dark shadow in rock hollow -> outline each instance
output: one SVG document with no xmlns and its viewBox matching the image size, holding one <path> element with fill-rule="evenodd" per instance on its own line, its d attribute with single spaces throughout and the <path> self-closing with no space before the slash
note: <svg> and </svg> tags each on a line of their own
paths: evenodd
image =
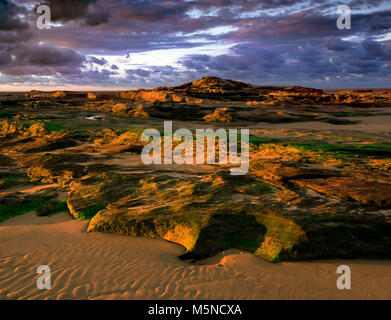
<svg viewBox="0 0 391 320">
<path fill-rule="evenodd" d="M 216 214 L 211 217 L 207 226 L 202 229 L 193 250 L 179 257 L 180 259 L 185 260 L 191 259 L 194 261 L 206 258 L 214 255 L 218 253 L 232 248 L 245 250 L 250 252 L 254 252 L 264 240 L 264 236 L 266 232 L 266 227 L 258 223 L 253 215 L 239 214 Z"/>
</svg>

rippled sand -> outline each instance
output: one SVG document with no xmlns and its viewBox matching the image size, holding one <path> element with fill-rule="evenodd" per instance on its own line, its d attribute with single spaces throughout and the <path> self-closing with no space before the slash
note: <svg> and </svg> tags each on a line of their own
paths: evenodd
<svg viewBox="0 0 391 320">
<path fill-rule="evenodd" d="M 79 222 L 62 213 L 49 217 L 37 217 L 33 212 L 21 216 L 12 218 L 0 224 L 0 299 L 251 299 L 391 299 L 391 261 L 326 261 L 273 264 L 252 255 L 234 249 L 197 264 L 180 261 L 177 256 L 183 253 L 183 247 L 163 241 L 97 233 L 89 234 L 85 232 L 87 222 Z M 336 268 L 342 264 L 350 265 L 352 273 L 352 290 L 339 291 L 336 286 Z M 37 275 L 36 268 L 40 265 L 49 265 L 52 272 L 52 288 L 48 290 L 38 290 L 36 286 Z"/>
</svg>

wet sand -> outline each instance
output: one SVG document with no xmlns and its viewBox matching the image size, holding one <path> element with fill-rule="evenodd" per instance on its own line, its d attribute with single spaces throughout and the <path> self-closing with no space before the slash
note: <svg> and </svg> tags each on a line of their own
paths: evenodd
<svg viewBox="0 0 391 320">
<path fill-rule="evenodd" d="M 273 264 L 248 253 L 232 250 L 196 264 L 180 261 L 177 257 L 185 251 L 181 246 L 164 241 L 107 234 L 93 233 L 89 234 L 85 232 L 87 223 L 74 220 L 64 213 L 48 217 L 38 217 L 33 212 L 12 218 L 0 224 L 0 299 L 391 299 L 391 261 L 324 261 L 285 263 Z M 337 290 L 336 283 L 337 278 L 336 269 L 341 264 L 349 265 L 352 273 L 352 290 Z M 49 265 L 52 273 L 52 287 L 48 290 L 37 290 L 36 283 L 38 276 L 35 269 L 40 265 Z"/>
<path fill-rule="evenodd" d="M 391 115 L 379 115 L 367 117 L 351 117 L 347 120 L 355 121 L 359 121 L 361 122 L 356 124 L 338 125 L 332 124 L 325 122 L 314 121 L 304 122 L 282 123 L 275 124 L 273 123 L 267 123 L 259 122 L 254 126 L 250 127 L 253 129 L 276 129 L 274 130 L 285 128 L 291 129 L 306 130 L 313 130 L 317 131 L 322 130 L 334 130 L 340 132 L 344 131 L 355 132 L 359 132 L 365 134 L 371 134 L 384 135 L 388 136 L 391 132 Z"/>
</svg>

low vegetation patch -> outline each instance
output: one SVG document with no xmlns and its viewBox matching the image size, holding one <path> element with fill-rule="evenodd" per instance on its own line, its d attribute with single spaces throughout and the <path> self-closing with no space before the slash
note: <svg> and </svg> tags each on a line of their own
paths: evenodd
<svg viewBox="0 0 391 320">
<path fill-rule="evenodd" d="M 230 113 L 228 112 L 228 108 L 219 108 L 215 109 L 214 113 L 209 115 L 204 116 L 204 120 L 207 122 L 215 122 L 228 123 L 232 122 L 232 117 Z"/>
<path fill-rule="evenodd" d="M 49 207 L 51 208 L 50 212 L 44 215 L 49 215 L 65 211 L 67 211 L 66 202 L 62 201 L 58 201 L 54 199 L 44 199 L 38 197 L 36 198 L 30 198 L 26 200 L 22 200 L 21 203 L 16 205 L 6 201 L 2 200 L 0 202 L 0 223 L 12 217 L 24 214 L 28 212 L 34 211 L 38 213 L 44 209 Z"/>
</svg>

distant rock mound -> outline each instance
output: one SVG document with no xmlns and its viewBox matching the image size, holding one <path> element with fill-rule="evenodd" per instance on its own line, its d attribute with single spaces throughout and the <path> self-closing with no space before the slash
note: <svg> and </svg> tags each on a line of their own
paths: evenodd
<svg viewBox="0 0 391 320">
<path fill-rule="evenodd" d="M 180 86 L 174 87 L 174 91 L 176 89 L 183 90 L 181 89 L 188 90 L 197 90 L 201 92 L 205 92 L 220 93 L 229 90 L 241 90 L 245 89 L 254 88 L 254 86 L 243 82 L 240 82 L 227 79 L 222 79 L 217 77 L 207 76 L 196 81 L 184 84 Z"/>
<path fill-rule="evenodd" d="M 25 92 L 25 97 L 28 99 L 48 99 L 52 98 L 56 99 L 73 98 L 77 98 L 81 99 L 86 97 L 85 93 L 67 91 L 63 91 L 45 92 L 36 90 L 32 90 L 29 92 Z"/>
<path fill-rule="evenodd" d="M 210 76 L 206 76 L 196 81 L 187 83 L 174 87 L 160 87 L 153 90 L 158 91 L 166 91 L 189 96 L 194 97 L 210 99 L 219 99 L 237 101 L 249 101 L 266 100 L 263 98 L 259 98 L 271 93 L 303 95 L 321 95 L 325 93 L 322 90 L 297 86 L 289 86 L 285 87 L 275 86 L 259 86 L 237 81 Z"/>
<path fill-rule="evenodd" d="M 193 110 L 210 106 L 210 111 L 216 109 L 216 105 L 223 103 L 229 103 L 233 105 L 243 105 L 251 107 L 246 111 L 253 111 L 264 107 L 283 108 L 287 106 L 339 105 L 348 106 L 389 106 L 391 102 L 391 93 L 385 90 L 379 91 L 379 89 L 341 90 L 334 91 L 297 86 L 263 86 L 211 76 L 207 76 L 198 80 L 173 87 L 158 87 L 154 89 L 143 89 L 124 91 L 116 91 L 95 93 L 91 92 L 71 92 L 67 91 L 45 92 L 33 90 L 25 94 L 25 99 L 44 102 L 68 103 L 77 104 L 87 100 L 91 108 L 95 107 L 104 110 L 106 106 L 112 106 L 118 103 L 123 103 L 135 106 L 142 104 L 148 106 L 148 113 L 153 112 L 157 116 L 171 117 L 179 112 L 174 108 L 181 107 L 180 116 L 184 119 L 202 120 L 201 112 L 196 118 L 190 116 L 198 113 Z M 242 118 L 248 119 L 249 115 L 242 114 Z M 228 110 L 235 117 L 234 110 Z M 259 121 L 265 118 L 260 114 Z M 189 114 L 184 115 L 186 107 Z M 284 118 L 292 121 L 290 116 Z"/>
<path fill-rule="evenodd" d="M 124 91 L 119 91 L 96 93 L 91 92 L 85 93 L 80 93 L 64 91 L 48 92 L 37 91 L 33 90 L 25 94 L 26 99 L 50 98 L 55 99 L 74 98 L 85 98 L 90 100 L 103 101 L 113 100 L 119 102 L 133 103 L 135 104 L 144 103 L 148 104 L 161 103 L 169 103 L 173 104 L 178 103 L 184 103 L 203 104 L 206 100 L 234 101 L 262 103 L 267 103 L 270 99 L 277 101 L 276 96 L 280 97 L 290 95 L 314 96 L 321 96 L 325 93 L 321 90 L 296 86 L 283 87 L 271 86 L 259 86 L 237 81 L 210 76 L 207 76 L 195 81 L 187 83 L 174 87 L 158 87 L 154 89 L 143 89 Z M 287 98 L 283 97 L 284 102 Z M 296 100 L 297 96 L 292 98 Z"/>
<path fill-rule="evenodd" d="M 318 93 L 320 94 L 324 92 L 319 89 L 310 88 L 298 86 L 259 86 L 234 80 L 218 78 L 219 77 L 206 76 L 196 81 L 187 83 L 173 88 L 173 90 L 195 90 L 200 92 L 204 92 L 221 93 L 228 91 L 263 91 L 276 92 L 281 91 L 301 93 Z"/>
</svg>

